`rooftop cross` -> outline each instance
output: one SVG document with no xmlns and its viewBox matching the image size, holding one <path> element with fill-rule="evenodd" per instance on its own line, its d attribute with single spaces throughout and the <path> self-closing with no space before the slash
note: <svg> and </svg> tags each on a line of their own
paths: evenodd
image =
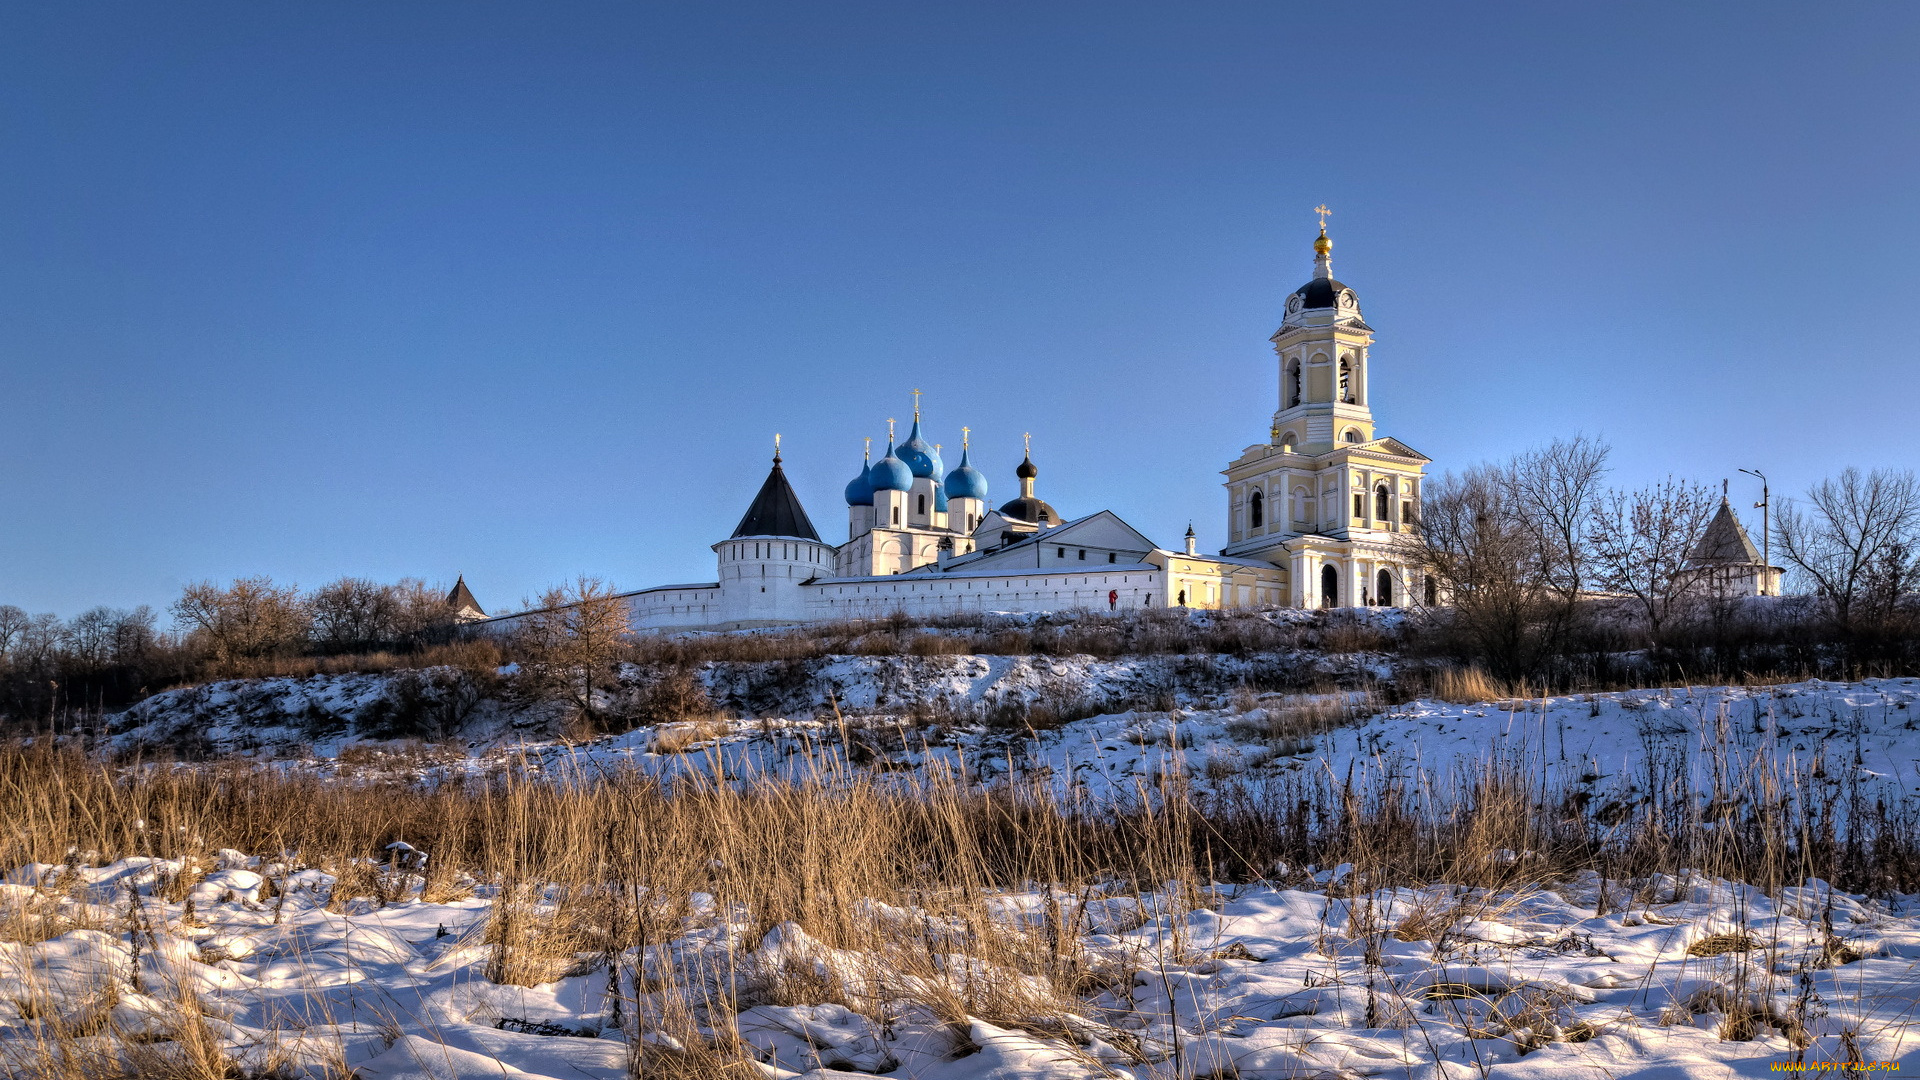
<svg viewBox="0 0 1920 1080">
<path fill-rule="evenodd" d="M 920 405 L 919 400 L 922 393 L 920 389 L 916 388 L 911 391 L 914 397 L 914 417 L 916 421 L 920 418 Z"/>
<path fill-rule="evenodd" d="M 965 449 L 969 446 L 970 438 L 970 427 L 963 426 L 963 449 Z"/>
<path fill-rule="evenodd" d="M 1030 433 L 1023 433 L 1023 450 L 1030 458 L 1030 443 L 1031 437 Z"/>
<path fill-rule="evenodd" d="M 780 433 L 775 433 L 774 437 L 775 447 L 775 452 L 774 459 L 777 464 L 781 459 L 781 437 Z"/>
<path fill-rule="evenodd" d="M 1332 211 L 1323 203 L 1316 207 L 1313 212 L 1320 216 L 1320 229 L 1324 234 L 1326 227 L 1326 218 L 1331 215 Z"/>
</svg>

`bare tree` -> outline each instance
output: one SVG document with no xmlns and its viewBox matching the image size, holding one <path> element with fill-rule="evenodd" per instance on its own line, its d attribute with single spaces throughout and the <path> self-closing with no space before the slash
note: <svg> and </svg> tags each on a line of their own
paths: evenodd
<svg viewBox="0 0 1920 1080">
<path fill-rule="evenodd" d="M 1540 566 L 1538 531 L 1529 525 L 1513 500 L 1513 488 L 1505 469 L 1481 467 L 1458 476 L 1448 475 L 1427 486 L 1421 513 L 1411 534 L 1402 541 L 1404 557 L 1419 564 L 1451 606 L 1446 625 L 1457 635 L 1464 650 L 1483 661 L 1495 676 L 1513 681 L 1534 673 L 1556 646 L 1564 631 L 1566 606 Z"/>
<path fill-rule="evenodd" d="M 339 651 L 366 647 L 393 639 L 397 612 L 397 600 L 392 587 L 362 578 L 344 577 L 315 590 L 306 600 L 312 616 L 312 633 L 315 643 L 325 649 Z"/>
<path fill-rule="evenodd" d="M 1610 447 L 1595 438 L 1579 434 L 1515 456 L 1500 473 L 1507 489 L 1505 501 L 1515 521 L 1530 535 L 1535 548 L 1534 557 L 1541 580 L 1559 596 L 1570 611 L 1588 585 L 1591 554 L 1587 533 L 1594 507 L 1600 498 Z"/>
<path fill-rule="evenodd" d="M 418 578 L 406 578 L 392 587 L 395 611 L 395 637 L 402 643 L 415 646 L 450 641 L 455 624 L 454 614 L 446 603 L 447 589 L 441 586 L 429 586 Z"/>
<path fill-rule="evenodd" d="M 48 677 L 55 674 L 64 635 L 64 628 L 59 618 L 51 613 L 42 613 L 28 618 L 16 637 L 11 653 L 16 668 L 36 677 Z"/>
<path fill-rule="evenodd" d="M 238 659 L 271 656 L 293 651 L 309 635 L 310 615 L 296 588 L 277 586 L 268 577 L 239 578 L 223 589 L 207 581 L 188 586 L 171 608 L 176 624 L 200 641 L 218 663 L 229 663 Z"/>
<path fill-rule="evenodd" d="M 1687 594 L 1694 577 L 1687 564 L 1689 552 L 1703 534 L 1715 508 L 1710 491 L 1702 485 L 1669 477 L 1665 482 L 1630 492 L 1615 490 L 1602 495 L 1592 507 L 1585 535 L 1591 551 L 1594 583 L 1603 590 L 1631 597 L 1646 623 L 1650 638 L 1658 643 L 1663 628 Z"/>
<path fill-rule="evenodd" d="M 622 644 L 631 631 L 629 603 L 604 581 L 583 575 L 569 584 L 549 589 L 518 623 L 514 634 L 529 658 L 525 667 L 543 689 L 551 690 L 570 703 L 594 727 L 604 727 L 604 718 L 595 692 L 611 683 L 611 670 L 620 657 Z"/>
<path fill-rule="evenodd" d="M 0 605 L 0 657 L 10 656 L 17 642 L 25 631 L 30 622 L 30 618 L 25 611 L 15 605 Z"/>
<path fill-rule="evenodd" d="M 1920 581 L 1920 484 L 1911 470 L 1874 469 L 1866 474 L 1851 466 L 1837 476 L 1823 480 L 1807 492 L 1804 506 L 1791 501 L 1774 516 L 1775 550 L 1827 601 L 1839 630 L 1848 637 L 1882 626 L 1897 610 L 1901 598 Z"/>
</svg>

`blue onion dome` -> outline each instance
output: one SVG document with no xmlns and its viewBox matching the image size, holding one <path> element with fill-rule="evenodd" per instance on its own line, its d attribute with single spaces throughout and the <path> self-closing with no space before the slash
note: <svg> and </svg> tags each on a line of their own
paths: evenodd
<svg viewBox="0 0 1920 1080">
<path fill-rule="evenodd" d="M 937 448 L 925 441 L 921 434 L 917 411 L 908 438 L 899 448 L 898 458 L 910 468 L 912 476 L 918 478 L 937 478 L 943 468 Z"/>
<path fill-rule="evenodd" d="M 949 512 L 949 498 L 944 486 L 937 482 L 934 486 L 934 511 L 941 513 Z"/>
<path fill-rule="evenodd" d="M 864 461 L 860 473 L 845 487 L 845 496 L 848 506 L 872 505 L 874 490 L 871 472 L 872 464 Z"/>
<path fill-rule="evenodd" d="M 985 474 L 970 465 L 968 448 L 963 447 L 963 455 L 959 466 L 947 475 L 944 485 L 945 490 L 949 498 L 974 498 L 984 501 L 988 496 L 988 483 Z"/>
<path fill-rule="evenodd" d="M 894 447 L 890 440 L 885 456 L 873 464 L 869 471 L 872 490 L 876 493 L 883 491 L 909 491 L 912 487 L 914 476 L 912 471 L 896 454 Z"/>
</svg>

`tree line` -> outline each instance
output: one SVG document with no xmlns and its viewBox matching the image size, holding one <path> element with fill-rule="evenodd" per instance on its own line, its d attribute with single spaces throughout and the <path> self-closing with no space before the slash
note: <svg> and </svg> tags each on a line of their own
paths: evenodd
<svg viewBox="0 0 1920 1080">
<path fill-rule="evenodd" d="M 1724 678 L 1757 671 L 1853 676 L 1911 671 L 1920 660 L 1920 609 L 1913 594 L 1920 581 L 1920 483 L 1909 470 L 1847 468 L 1774 512 L 1770 556 L 1786 573 L 1795 596 L 1768 602 L 1723 595 L 1692 555 L 1718 509 L 1720 496 L 1704 484 L 1673 477 L 1632 490 L 1607 487 L 1609 446 L 1580 435 L 1431 481 L 1402 554 L 1430 578 L 1442 603 L 1422 614 L 1425 643 L 1506 681 L 1568 686 L 1632 674 Z"/>
<path fill-rule="evenodd" d="M 188 585 L 168 610 L 171 628 L 161 629 L 157 613 L 147 606 L 125 609 L 98 606 L 65 621 L 52 613 L 29 614 L 15 605 L 0 605 L 0 715 L 20 724 L 52 723 L 59 714 L 115 709 L 165 687 L 207 679 L 282 672 L 290 660 L 388 653 L 404 656 L 453 640 L 458 626 L 445 601 L 445 590 L 413 578 L 387 584 L 349 576 L 308 592 L 256 575 L 222 585 L 207 581 Z"/>
</svg>

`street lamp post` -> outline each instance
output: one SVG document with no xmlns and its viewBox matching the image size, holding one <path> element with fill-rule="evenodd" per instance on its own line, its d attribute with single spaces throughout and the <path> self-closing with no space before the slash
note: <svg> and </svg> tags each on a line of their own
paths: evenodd
<svg viewBox="0 0 1920 1080">
<path fill-rule="evenodd" d="M 1754 506 L 1763 510 L 1763 573 L 1761 595 L 1773 595 L 1770 591 L 1772 571 L 1770 555 L 1770 498 L 1768 482 L 1764 474 L 1758 470 L 1741 468 L 1737 471 L 1760 478 L 1763 486 L 1762 500 Z"/>
</svg>

